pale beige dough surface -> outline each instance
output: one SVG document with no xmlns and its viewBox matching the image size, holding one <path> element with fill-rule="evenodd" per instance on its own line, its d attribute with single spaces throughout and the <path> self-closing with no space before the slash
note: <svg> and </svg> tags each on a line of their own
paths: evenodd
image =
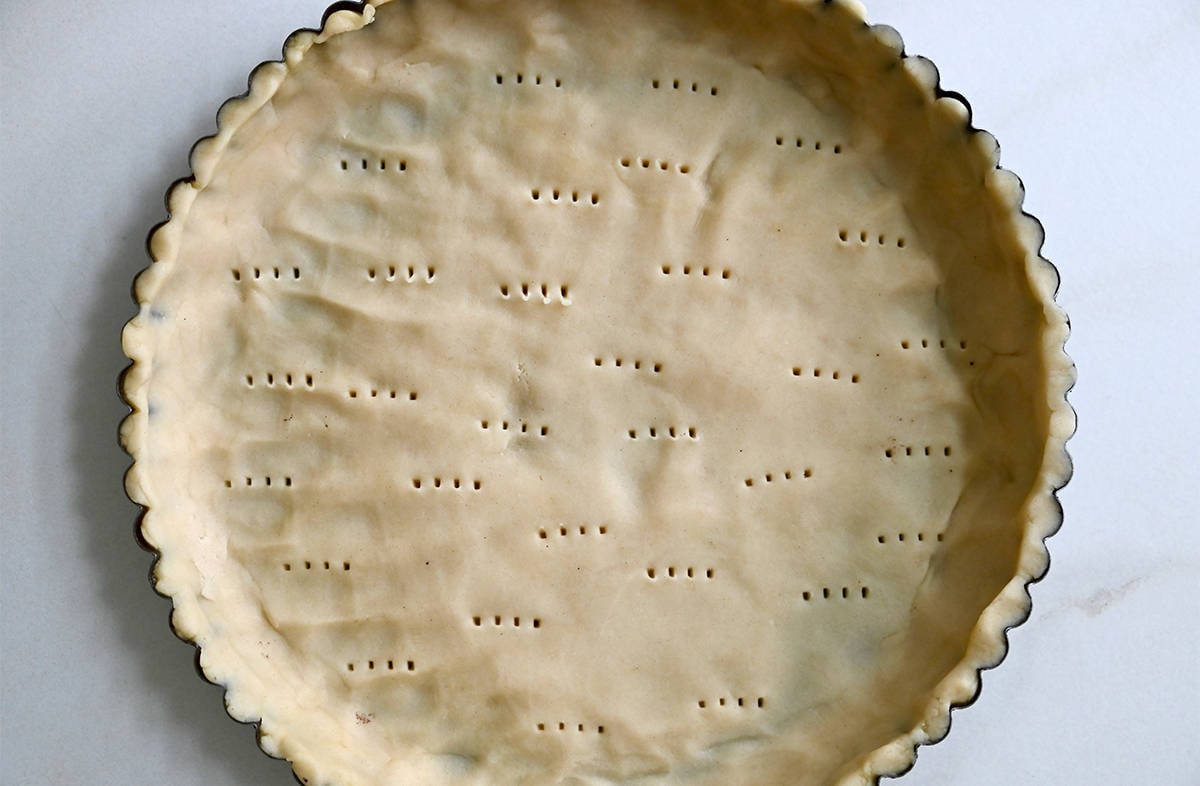
<svg viewBox="0 0 1200 786">
<path fill-rule="evenodd" d="M 367 9 L 371 24 L 339 12 L 323 35 L 292 39 L 287 66 L 268 67 L 196 155 L 197 180 L 172 194 L 173 219 L 152 242 L 158 263 L 138 282 L 143 309 L 124 337 L 135 366 L 124 389 L 136 408 L 124 435 L 136 459 L 130 493 L 149 508 L 143 535 L 161 554 L 157 586 L 175 598 L 177 628 L 200 643 L 208 677 L 227 685 L 234 716 L 262 720 L 263 744 L 311 784 L 831 784 L 904 769 L 913 743 L 942 736 L 946 704 L 974 693 L 975 669 L 1003 652 L 998 622 L 1023 613 L 1023 585 L 1045 559 L 1036 534 L 1056 523 L 1049 491 L 1062 467 L 1063 324 L 1011 177 L 996 171 L 991 137 L 967 135 L 960 104 L 933 100 L 927 73 L 900 62 L 893 37 L 839 4 L 417 1 Z"/>
</svg>

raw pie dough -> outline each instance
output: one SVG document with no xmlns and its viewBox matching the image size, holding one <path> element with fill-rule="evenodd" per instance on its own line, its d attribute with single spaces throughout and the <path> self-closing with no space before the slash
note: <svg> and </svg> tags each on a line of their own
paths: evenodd
<svg viewBox="0 0 1200 786">
<path fill-rule="evenodd" d="M 936 73 L 848 3 L 776 2 L 413 0 L 331 13 L 322 32 L 299 32 L 220 115 L 219 133 L 194 151 L 195 177 L 170 192 L 171 219 L 152 236 L 153 265 L 136 283 L 141 310 L 126 331 L 131 496 L 147 508 L 142 535 L 160 554 L 156 587 L 173 598 L 176 630 L 201 645 L 204 673 L 227 688 L 231 715 L 261 722 L 260 743 L 310 784 L 593 784 L 780 785 L 860 783 L 910 766 L 915 746 L 945 735 L 949 708 L 975 696 L 978 671 L 1003 657 L 1003 630 L 1028 612 L 1025 584 L 1045 570 L 1043 539 L 1060 521 L 1052 490 L 1066 480 L 1066 319 L 1053 304 L 1054 271 L 1038 257 L 1039 226 L 1021 215 L 1017 179 L 997 169 L 995 140 L 969 129 L 964 105 L 935 95 Z"/>
</svg>

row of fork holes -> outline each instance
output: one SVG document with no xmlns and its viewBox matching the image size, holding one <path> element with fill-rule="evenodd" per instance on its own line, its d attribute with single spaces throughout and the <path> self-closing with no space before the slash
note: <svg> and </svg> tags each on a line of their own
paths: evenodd
<svg viewBox="0 0 1200 786">
<path fill-rule="evenodd" d="M 766 697 L 749 698 L 739 697 L 733 698 L 720 697 L 712 706 L 724 707 L 729 706 L 735 706 L 740 708 L 755 707 L 761 709 L 766 707 Z M 707 700 L 702 699 L 697 702 L 698 709 L 707 709 L 710 705 Z"/>
<path fill-rule="evenodd" d="M 511 430 L 524 434 L 532 432 L 539 436 L 548 436 L 548 426 L 544 425 L 532 429 L 529 423 L 522 421 L 516 424 L 510 424 L 508 420 L 503 420 L 498 423 L 494 423 L 487 420 L 480 420 L 480 428 L 483 430 L 489 430 L 496 429 L 503 432 Z"/>
<path fill-rule="evenodd" d="M 694 267 L 690 265 L 685 265 L 674 268 L 677 275 L 690 276 L 694 273 L 702 277 L 716 276 L 719 275 L 721 279 L 728 280 L 731 276 L 731 269 L 724 269 L 717 271 L 708 266 Z M 661 275 L 668 276 L 672 275 L 672 266 L 668 265 L 664 265 L 660 267 Z"/>
<path fill-rule="evenodd" d="M 266 475 L 263 479 L 262 484 L 268 487 L 280 485 L 278 480 Z M 285 476 L 282 480 L 282 486 L 289 488 L 293 486 L 293 479 L 289 476 Z M 244 479 L 244 485 L 247 487 L 253 487 L 255 484 L 255 479 L 247 475 Z M 228 478 L 225 482 L 225 488 L 233 488 L 234 482 Z"/>
<path fill-rule="evenodd" d="M 590 202 L 591 205 L 598 205 L 600 198 L 599 193 L 581 194 L 577 191 L 571 191 L 568 195 L 559 189 L 552 189 L 548 195 L 543 194 L 542 189 L 531 189 L 531 197 L 534 201 L 538 201 L 542 200 L 544 196 L 551 202 L 564 202 L 568 201 L 573 204 L 586 203 Z"/>
<path fill-rule="evenodd" d="M 286 373 L 281 376 L 281 384 L 288 388 L 293 388 L 296 384 L 295 379 L 291 373 Z M 272 372 L 265 373 L 265 385 L 273 388 L 276 384 L 276 375 Z M 315 388 L 314 377 L 310 374 L 305 374 L 303 383 L 304 387 L 311 389 Z M 254 375 L 248 375 L 245 377 L 247 386 L 253 388 L 256 384 Z"/>
<path fill-rule="evenodd" d="M 861 245 L 870 245 L 872 241 L 872 234 L 865 230 L 860 230 L 858 234 L 858 240 Z M 844 228 L 838 230 L 838 239 L 843 243 L 849 243 L 851 234 L 849 230 Z M 886 234 L 879 234 L 874 238 L 879 246 L 883 246 L 887 245 L 891 242 Z M 894 242 L 897 248 L 905 248 L 907 244 L 907 240 L 903 237 L 897 237 Z"/>
<path fill-rule="evenodd" d="M 793 376 L 798 377 L 804 376 L 808 374 L 815 378 L 821 378 L 823 374 L 823 370 L 819 368 L 814 368 L 806 372 L 804 368 L 800 367 L 792 367 Z M 841 381 L 844 377 L 840 370 L 835 369 L 826 376 L 835 381 Z M 849 376 L 849 381 L 854 384 L 859 383 L 860 379 L 859 374 L 853 374 Z"/>
<path fill-rule="evenodd" d="M 811 143 L 811 147 L 816 151 L 820 151 L 824 149 L 829 149 L 828 146 L 823 146 L 822 141 L 818 140 Z M 805 141 L 800 137 L 794 138 L 794 144 L 796 148 L 801 149 L 805 147 Z M 776 136 L 775 141 L 776 145 L 782 147 L 790 141 L 781 136 Z M 834 144 L 831 151 L 835 154 L 841 154 L 843 148 L 841 144 Z"/>
<path fill-rule="evenodd" d="M 934 446 L 925 445 L 927 446 L 908 446 L 893 448 L 888 448 L 884 450 L 884 454 L 885 458 L 890 458 L 902 456 L 909 457 L 916 455 L 932 456 L 940 452 L 945 457 L 949 457 L 953 454 L 951 446 L 943 446 L 940 451 Z"/>
<path fill-rule="evenodd" d="M 458 477 L 443 480 L 441 477 L 434 477 L 428 480 L 420 478 L 413 478 L 411 482 L 414 489 L 421 489 L 424 487 L 431 487 L 435 489 L 445 488 L 481 490 L 482 483 L 479 479 L 471 480 L 464 480 Z"/>
<path fill-rule="evenodd" d="M 282 563 L 282 569 L 286 572 L 290 572 L 294 569 L 308 571 L 316 570 L 331 571 L 338 569 L 336 564 L 329 561 L 315 562 L 308 560 L 296 563 L 288 562 Z M 346 572 L 351 571 L 351 564 L 348 562 L 341 562 L 341 571 Z"/>
<path fill-rule="evenodd" d="M 355 166 L 355 160 L 351 159 L 340 159 L 340 167 L 342 171 L 372 171 L 376 169 L 379 171 L 387 171 L 390 169 L 393 171 L 403 172 L 407 170 L 407 161 L 403 159 L 390 161 L 387 159 L 379 159 L 377 164 L 373 165 L 368 158 L 357 159 L 358 166 Z"/>
<path fill-rule="evenodd" d="M 895 534 L 895 540 L 900 543 L 910 542 L 907 533 L 900 532 Z M 889 542 L 889 537 L 885 534 L 881 534 L 876 537 L 879 544 L 885 544 Z M 925 532 L 917 532 L 915 535 L 915 542 L 924 542 L 926 538 Z M 936 541 L 941 543 L 944 539 L 944 533 L 936 533 Z"/>
<path fill-rule="evenodd" d="M 918 346 L 921 348 L 930 348 L 934 343 L 927 339 L 922 339 L 918 342 L 911 342 L 908 340 L 902 340 L 900 343 L 901 348 L 907 350 Z M 958 350 L 966 350 L 968 346 L 966 340 L 962 340 L 957 343 Z M 943 349 L 948 348 L 948 344 L 944 339 L 936 342 L 938 348 Z"/>
<path fill-rule="evenodd" d="M 657 439 L 661 438 L 676 439 L 689 439 L 694 440 L 698 439 L 698 435 L 696 427 L 689 427 L 685 429 L 671 426 L 664 430 L 657 427 L 649 427 L 646 432 L 649 439 Z M 639 432 L 635 429 L 628 430 L 628 438 L 634 440 L 639 439 Z"/>
<path fill-rule="evenodd" d="M 415 672 L 415 662 L 411 660 L 400 662 L 391 659 L 377 662 L 374 660 L 366 660 L 366 671 L 374 671 L 378 668 L 379 670 L 394 671 L 398 670 L 411 672 Z M 347 672 L 355 672 L 357 667 L 355 662 L 349 662 L 346 666 Z"/>
<path fill-rule="evenodd" d="M 563 87 L 561 78 L 546 78 L 545 80 L 541 74 L 534 74 L 532 78 L 527 81 L 525 75 L 521 72 L 519 72 L 510 77 L 511 82 L 517 84 L 531 84 L 535 86 L 540 86 L 544 85 L 559 88 Z M 505 82 L 505 76 L 498 72 L 495 76 L 495 83 L 502 86 Z"/>
<path fill-rule="evenodd" d="M 770 484 L 780 480 L 784 482 L 792 480 L 794 476 L 791 470 L 785 470 L 781 478 L 772 473 L 766 473 L 763 477 L 763 483 Z M 801 472 L 801 477 L 806 479 L 812 477 L 812 472 L 811 468 L 806 468 Z M 744 482 L 744 486 L 751 487 L 755 485 L 755 478 L 746 478 Z"/>
<path fill-rule="evenodd" d="M 647 577 L 651 580 L 657 580 L 659 577 L 664 576 L 669 579 L 685 578 L 690 579 L 701 578 L 707 580 L 712 580 L 715 575 L 715 569 L 711 568 L 707 568 L 702 570 L 691 566 L 677 569 L 675 566 L 668 566 L 664 572 L 660 572 L 656 567 L 648 567 L 646 571 Z"/>
<path fill-rule="evenodd" d="M 382 390 L 376 388 L 372 388 L 363 392 L 363 398 L 384 398 L 395 399 L 402 397 L 400 392 L 394 389 Z M 409 391 L 402 396 L 410 401 L 416 401 L 419 394 L 415 391 Z M 359 398 L 361 392 L 357 389 L 349 389 L 346 397 L 354 399 Z"/>
<path fill-rule="evenodd" d="M 870 595 L 870 591 L 868 587 L 864 586 L 856 590 L 849 587 L 841 587 L 839 592 L 838 588 L 823 587 L 817 592 L 803 591 L 801 595 L 802 599 L 807 602 L 815 598 L 825 600 L 840 598 L 846 600 L 856 597 L 863 599 L 867 599 Z"/>
<path fill-rule="evenodd" d="M 622 158 L 619 162 L 621 167 L 626 168 L 631 168 L 638 166 L 643 169 L 652 169 L 662 172 L 669 172 L 672 168 L 672 163 L 664 160 L 655 160 L 644 158 L 631 159 L 629 158 Z M 677 164 L 673 166 L 679 174 L 688 174 L 691 170 L 690 165 L 686 164 Z"/>
<path fill-rule="evenodd" d="M 266 278 L 277 280 L 287 279 L 290 275 L 291 280 L 299 280 L 301 275 L 299 267 L 286 268 L 274 267 L 265 269 L 260 267 L 253 267 L 250 271 L 249 278 L 256 280 L 260 280 Z M 243 280 L 242 272 L 238 269 L 231 269 L 232 278 L 235 282 L 239 282 Z"/>
<path fill-rule="evenodd" d="M 557 529 L 558 537 L 566 537 L 573 534 L 576 530 L 580 536 L 586 536 L 589 531 L 588 525 L 580 525 L 576 528 L 565 525 L 560 525 Z M 608 528 L 605 524 L 591 528 L 598 536 L 604 536 L 608 534 Z M 539 539 L 549 539 L 550 535 L 550 531 L 542 527 L 538 532 Z"/>
<path fill-rule="evenodd" d="M 522 282 L 518 288 L 512 288 L 507 284 L 499 284 L 498 289 L 502 297 L 507 298 L 512 296 L 514 289 L 519 289 L 520 295 L 523 299 L 528 299 L 532 293 L 539 293 L 543 299 L 549 299 L 553 287 L 544 282 L 540 284 L 531 284 L 528 282 Z M 569 287 L 566 285 L 561 285 L 557 287 L 559 297 L 565 300 L 569 294 Z"/>
<path fill-rule="evenodd" d="M 668 89 L 677 91 L 681 90 L 699 94 L 707 92 L 707 94 L 714 96 L 718 95 L 720 89 L 716 86 L 703 86 L 697 82 L 689 82 L 678 79 L 666 80 L 656 79 L 652 79 L 650 85 L 652 89 Z"/>
<path fill-rule="evenodd" d="M 517 616 L 506 618 L 500 615 L 496 615 L 486 619 L 482 616 L 475 616 L 471 618 L 472 624 L 476 627 L 485 627 L 486 623 L 490 623 L 490 627 L 505 627 L 510 625 L 518 628 L 524 625 L 521 617 Z M 529 624 L 532 628 L 541 629 L 542 622 L 540 618 L 533 618 Z"/>
<path fill-rule="evenodd" d="M 616 357 L 611 359 L 612 366 L 619 368 L 623 366 L 632 368 L 640 371 L 643 367 L 643 361 L 639 359 L 635 359 L 631 363 L 627 363 L 623 358 Z M 653 373 L 657 374 L 662 372 L 662 363 L 656 362 L 654 363 L 645 363 L 645 367 Z M 602 357 L 594 357 L 594 365 L 597 367 L 603 367 L 607 361 Z"/>
<path fill-rule="evenodd" d="M 374 267 L 367 268 L 367 276 L 368 280 L 374 281 L 380 278 L 385 281 L 394 281 L 401 277 L 399 267 L 390 264 L 382 272 Z M 403 279 L 410 282 L 421 279 L 421 271 L 413 266 L 409 266 L 405 269 Z M 435 279 L 436 271 L 435 267 L 427 267 L 424 271 L 423 281 L 431 282 Z"/>
<path fill-rule="evenodd" d="M 559 732 L 576 731 L 579 733 L 583 733 L 589 729 L 582 723 L 572 725 L 564 722 L 559 722 L 556 726 L 553 724 L 539 723 L 535 725 L 538 732 L 544 732 L 548 729 L 554 730 L 556 728 Z M 605 734 L 605 727 L 601 725 L 595 727 L 596 734 Z"/>
</svg>

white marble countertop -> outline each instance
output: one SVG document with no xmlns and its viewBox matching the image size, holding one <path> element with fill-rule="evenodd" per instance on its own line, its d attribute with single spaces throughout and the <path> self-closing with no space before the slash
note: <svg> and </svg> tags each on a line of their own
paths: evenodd
<svg viewBox="0 0 1200 786">
<path fill-rule="evenodd" d="M 1000 138 L 1004 165 L 1025 178 L 1028 209 L 1047 225 L 1046 254 L 1062 271 L 1061 301 L 1074 321 L 1069 350 L 1081 372 L 1072 400 L 1081 425 L 1070 445 L 1077 474 L 1062 496 L 1067 523 L 1050 544 L 1054 567 L 1035 589 L 1033 617 L 1011 634 L 1012 652 L 1002 667 L 985 675 L 982 696 L 973 707 L 956 713 L 948 740 L 924 750 L 904 786 L 995 786 L 1053 784 L 1196 784 L 1200 765 L 1200 501 L 1197 328 L 1200 261 L 1196 218 L 1200 211 L 1200 6 L 1191 0 L 1138 3 L 1104 0 L 1088 4 L 1016 2 L 874 0 L 870 18 L 899 28 L 911 52 L 929 56 L 941 69 L 944 87 L 968 96 L 978 124 Z M 0 781 L 15 786 L 84 784 L 263 785 L 293 783 L 289 768 L 258 753 L 251 730 L 224 716 L 220 691 L 199 681 L 191 670 L 192 650 L 168 632 L 168 603 L 154 595 L 145 579 L 151 560 L 131 540 L 135 510 L 122 494 L 121 475 L 128 462 L 114 439 L 123 410 L 113 390 L 124 364 L 117 335 L 133 309 L 127 294 L 133 275 L 147 263 L 142 246 L 148 229 L 165 216 L 161 197 L 170 181 L 187 173 L 186 153 L 194 140 L 213 131 L 216 106 L 242 89 L 251 66 L 277 56 L 286 33 L 319 22 L 325 0 L 211 0 L 202 4 L 101 0 L 67 4 L 29 0 L 0 6 L 3 115 L 0 119 L 0 261 L 3 265 L 0 398 L 3 404 L 2 469 Z"/>
</svg>

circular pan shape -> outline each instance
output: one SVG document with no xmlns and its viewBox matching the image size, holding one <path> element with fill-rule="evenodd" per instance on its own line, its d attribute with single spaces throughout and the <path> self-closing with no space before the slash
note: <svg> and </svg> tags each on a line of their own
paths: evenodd
<svg viewBox="0 0 1200 786">
<path fill-rule="evenodd" d="M 1029 608 L 1028 586 L 1049 564 L 1043 541 L 1062 520 L 1054 494 L 1070 474 L 1064 443 L 1073 428 L 1066 318 L 1053 302 L 1057 274 L 1039 255 L 1041 227 L 1022 213 L 1020 181 L 998 168 L 995 140 L 971 128 L 966 104 L 941 92 L 929 62 L 905 56 L 894 30 L 867 26 L 857 5 L 817 2 L 491 2 L 448 0 L 333 9 L 321 31 L 300 31 L 219 115 L 218 133 L 193 150 L 194 176 L 169 192 L 170 219 L 149 240 L 154 263 L 135 283 L 140 311 L 124 331 L 129 496 L 146 508 L 140 534 L 157 553 L 155 586 L 174 600 L 173 626 L 200 647 L 204 675 L 225 687 L 231 716 L 260 724 L 260 744 L 309 784 L 505 783 L 854 784 L 905 771 L 921 745 L 946 734 L 951 707 L 969 702 Z"/>
</svg>

